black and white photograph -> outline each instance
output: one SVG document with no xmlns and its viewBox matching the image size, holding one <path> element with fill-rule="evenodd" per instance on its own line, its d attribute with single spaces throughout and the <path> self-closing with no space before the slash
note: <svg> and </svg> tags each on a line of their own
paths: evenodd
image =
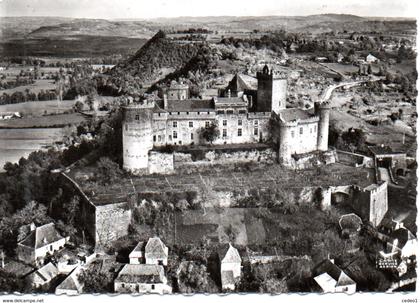
<svg viewBox="0 0 420 303">
<path fill-rule="evenodd" d="M 313 296 L 333 302 L 367 293 L 398 295 L 392 302 L 416 303 L 417 207 L 417 13 L 420 9 L 415 0 L 324 0 L 310 1 L 196 0 L 1 0 L 0 5 L 0 301 L 5 302 L 101 302 L 97 294 L 107 295 L 107 303 L 119 300 L 164 300 L 187 295 L 207 294 L 226 301 L 247 299 L 247 295 L 268 294 L 274 302 L 287 301 L 287 295 L 308 294 L 297 299 L 310 301 Z"/>
</svg>

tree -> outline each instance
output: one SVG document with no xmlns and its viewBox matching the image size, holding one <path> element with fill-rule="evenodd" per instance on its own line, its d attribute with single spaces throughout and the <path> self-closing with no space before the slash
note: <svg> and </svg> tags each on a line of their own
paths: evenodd
<svg viewBox="0 0 420 303">
<path fill-rule="evenodd" d="M 110 184 L 114 182 L 120 178 L 122 174 L 122 172 L 118 164 L 107 157 L 104 157 L 100 158 L 97 164 L 97 170 L 96 177 L 99 182 L 104 185 Z"/>
<path fill-rule="evenodd" d="M 220 135 L 220 131 L 216 122 L 212 122 L 207 126 L 203 128 L 201 128 L 200 133 L 200 137 L 201 137 L 211 144 L 212 144 L 215 139 Z"/>
<path fill-rule="evenodd" d="M 113 279 L 112 274 L 108 271 L 103 270 L 103 266 L 99 263 L 94 263 L 91 267 L 86 270 L 82 271 L 78 278 L 80 283 L 84 284 L 84 291 L 88 293 L 110 293 L 113 289 Z"/>
<path fill-rule="evenodd" d="M 74 110 L 78 112 L 80 112 L 83 110 L 83 106 L 84 108 L 83 102 L 79 101 L 77 101 L 74 106 Z"/>
</svg>

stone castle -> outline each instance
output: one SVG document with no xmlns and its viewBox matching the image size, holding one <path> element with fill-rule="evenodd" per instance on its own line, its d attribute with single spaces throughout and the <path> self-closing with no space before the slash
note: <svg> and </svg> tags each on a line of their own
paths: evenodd
<svg viewBox="0 0 420 303">
<path fill-rule="evenodd" d="M 237 74 L 231 82 L 222 97 L 214 96 L 208 99 L 190 99 L 189 94 L 189 86 L 182 84 L 172 85 L 164 95 L 163 100 L 147 100 L 130 104 L 124 108 L 123 131 L 123 168 L 135 174 L 149 174 L 149 155 L 152 150 L 168 146 L 180 146 L 203 145 L 209 143 L 201 136 L 202 130 L 216 124 L 219 130 L 219 136 L 212 142 L 216 145 L 232 145 L 272 142 L 277 146 L 278 162 L 286 167 L 292 167 L 295 157 L 328 152 L 329 103 L 316 102 L 314 108 L 309 110 L 297 108 L 286 108 L 287 80 L 286 75 L 270 70 L 267 65 L 257 74 L 258 90 L 253 89 Z"/>
</svg>

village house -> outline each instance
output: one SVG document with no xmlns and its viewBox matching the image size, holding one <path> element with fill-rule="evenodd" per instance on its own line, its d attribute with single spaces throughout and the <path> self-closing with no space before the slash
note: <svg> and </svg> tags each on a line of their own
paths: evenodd
<svg viewBox="0 0 420 303">
<path fill-rule="evenodd" d="M 321 288 L 324 293 L 344 293 L 351 294 L 356 292 L 356 282 L 351 279 L 347 274 L 336 265 L 334 264 L 334 260 L 327 259 L 317 266 L 315 270 L 315 275 L 314 279 Z"/>
<path fill-rule="evenodd" d="M 379 59 L 372 55 L 373 54 L 368 54 L 366 58 L 366 62 L 369 63 L 375 63 L 379 62 Z"/>
<path fill-rule="evenodd" d="M 18 259 L 23 262 L 33 264 L 42 264 L 45 257 L 52 255 L 57 251 L 63 248 L 69 238 L 62 237 L 58 232 L 55 227 L 55 223 L 50 223 L 37 227 L 32 224 L 31 229 L 28 236 L 18 243 L 16 251 Z"/>
<path fill-rule="evenodd" d="M 114 291 L 120 293 L 149 293 L 164 294 L 172 292 L 172 288 L 167 284 L 167 279 L 165 275 L 163 266 L 151 264 L 126 264 L 119 273 L 114 282 Z"/>
<path fill-rule="evenodd" d="M 133 250 L 129 255 L 129 264 L 141 264 L 145 261 L 145 257 L 143 253 L 143 252 L 145 248 L 145 242 L 141 242 L 143 241 L 139 242 Z"/>
<path fill-rule="evenodd" d="M 400 228 L 391 233 L 390 239 L 387 243 L 387 251 L 392 253 L 391 254 L 395 253 L 399 255 L 401 259 L 407 259 L 411 257 L 416 256 L 417 239 L 408 229 L 404 228 Z"/>
<path fill-rule="evenodd" d="M 73 270 L 67 277 L 64 281 L 57 286 L 55 290 L 55 294 L 58 295 L 64 294 L 67 295 L 78 295 L 82 293 L 83 289 L 83 284 L 78 280 L 78 276 L 82 267 L 79 266 Z"/>
<path fill-rule="evenodd" d="M 145 250 L 145 258 L 146 264 L 153 264 L 167 266 L 168 260 L 168 247 L 163 243 L 159 237 L 154 237 L 149 239 L 146 245 Z"/>
<path fill-rule="evenodd" d="M 27 279 L 31 286 L 36 289 L 42 288 L 46 288 L 48 287 L 50 282 L 56 277 L 57 277 L 59 273 L 57 268 L 50 262 L 47 264 L 35 271 L 27 277 Z"/>
<path fill-rule="evenodd" d="M 242 261 L 240 256 L 238 250 L 229 243 L 229 245 L 225 245 L 220 249 L 219 253 L 222 290 L 235 290 L 235 284 L 241 276 L 241 263 Z"/>
</svg>

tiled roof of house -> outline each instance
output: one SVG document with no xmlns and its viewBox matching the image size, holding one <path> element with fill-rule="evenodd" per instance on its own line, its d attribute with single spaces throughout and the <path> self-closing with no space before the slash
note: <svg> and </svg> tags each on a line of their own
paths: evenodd
<svg viewBox="0 0 420 303">
<path fill-rule="evenodd" d="M 30 279 L 31 278 L 33 282 L 41 284 L 46 283 L 50 281 L 58 275 L 58 269 L 50 262 L 37 270 L 30 275 Z"/>
<path fill-rule="evenodd" d="M 129 255 L 129 258 L 136 258 L 143 257 L 143 250 L 146 242 L 140 241 Z"/>
<path fill-rule="evenodd" d="M 60 284 L 57 286 L 56 291 L 57 289 L 62 290 L 75 290 L 79 293 L 81 293 L 83 288 L 83 285 L 79 282 L 78 277 L 79 269 L 77 268 L 73 270 L 70 275 L 68 275 L 64 281 Z"/>
<path fill-rule="evenodd" d="M 166 279 L 164 275 L 164 271 L 163 266 L 159 265 L 141 264 L 126 264 L 119 273 L 115 280 L 116 282 L 135 283 L 145 283 L 149 284 L 156 283 L 166 283 Z"/>
<path fill-rule="evenodd" d="M 325 260 L 315 268 L 315 272 L 316 276 L 315 279 L 322 288 L 323 283 L 333 283 L 334 281 L 334 286 L 343 286 L 348 285 L 356 283 L 336 265 L 329 260 Z"/>
<path fill-rule="evenodd" d="M 311 111 L 301 109 L 299 108 L 291 108 L 287 109 L 284 109 L 280 111 L 279 115 L 281 119 L 285 122 L 290 122 L 300 120 L 305 120 L 314 117 L 314 116 Z"/>
<path fill-rule="evenodd" d="M 146 258 L 152 258 L 163 259 L 168 257 L 168 250 L 166 246 L 161 240 L 159 237 L 154 237 L 149 239 L 146 245 L 145 250 L 145 254 Z"/>
<path fill-rule="evenodd" d="M 238 250 L 229 243 L 228 245 L 223 245 L 220 251 L 219 252 L 219 257 L 221 258 L 221 262 L 224 263 L 241 263 L 241 261 L 242 261 L 240 256 Z"/>
<path fill-rule="evenodd" d="M 404 228 L 399 228 L 391 233 L 390 238 L 392 239 L 391 242 L 394 239 L 398 239 L 398 241 L 397 245 L 400 249 L 404 247 L 407 242 L 407 241 L 415 239 L 415 237 L 408 229 Z"/>
<path fill-rule="evenodd" d="M 37 249 L 63 239 L 63 238 L 58 232 L 55 228 L 54 223 L 49 223 L 35 228 L 35 230 L 31 231 L 29 235 L 22 241 L 18 244 Z"/>
<path fill-rule="evenodd" d="M 404 152 L 399 151 L 395 151 L 389 146 L 383 145 L 379 145 L 381 146 L 368 146 L 368 149 L 373 153 L 371 154 L 378 155 L 396 154 L 400 154 Z"/>
</svg>

